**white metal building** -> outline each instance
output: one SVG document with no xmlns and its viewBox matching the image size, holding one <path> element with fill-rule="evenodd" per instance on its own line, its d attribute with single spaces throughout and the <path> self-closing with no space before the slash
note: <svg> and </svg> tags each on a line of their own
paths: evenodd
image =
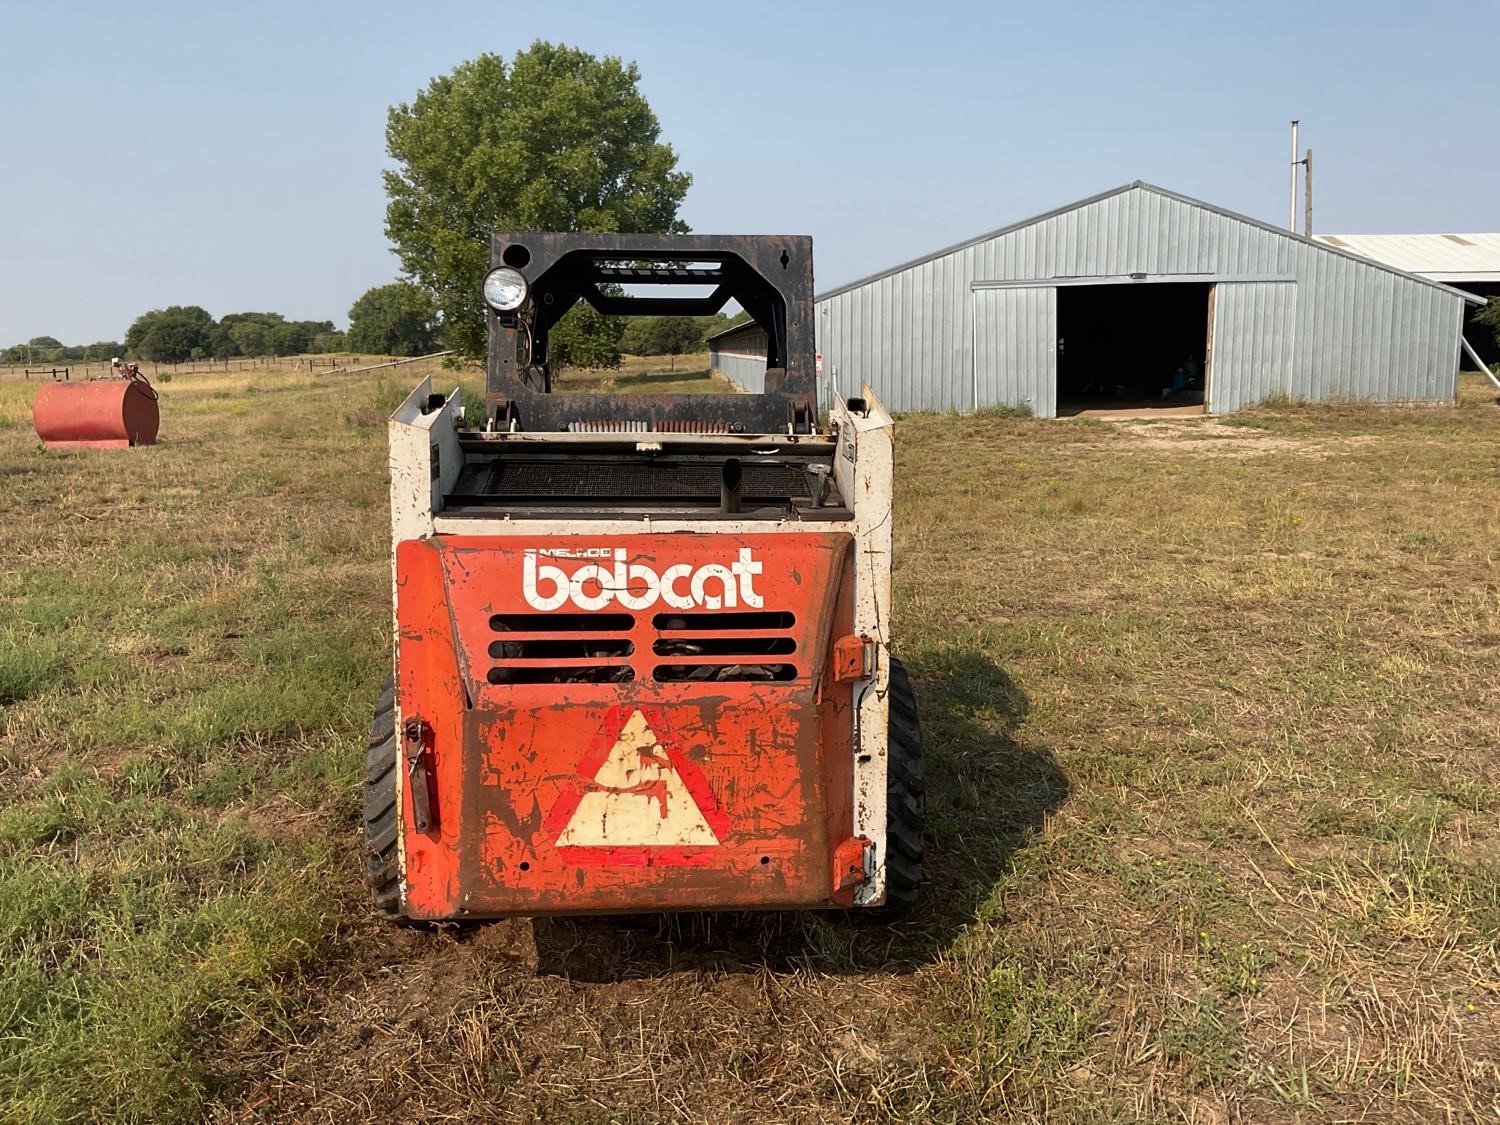
<svg viewBox="0 0 1500 1125">
<path fill-rule="evenodd" d="M 1500 284 L 1500 233 L 1474 234 L 1315 235 L 1315 240 L 1423 277 L 1450 284 L 1494 282 Z"/>
<path fill-rule="evenodd" d="M 1209 412 L 1225 412 L 1279 396 L 1307 400 L 1361 399 L 1388 402 L 1446 402 L 1455 398 L 1463 309 L 1478 299 L 1441 283 L 1139 181 L 822 293 L 816 300 L 817 338 L 831 390 L 853 396 L 867 380 L 892 410 L 967 410 L 996 406 L 1026 407 L 1040 417 L 1094 406 L 1202 403 Z"/>
</svg>

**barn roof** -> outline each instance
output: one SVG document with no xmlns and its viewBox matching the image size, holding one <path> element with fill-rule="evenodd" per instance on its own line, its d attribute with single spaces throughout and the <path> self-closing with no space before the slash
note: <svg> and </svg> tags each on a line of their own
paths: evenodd
<svg viewBox="0 0 1500 1125">
<path fill-rule="evenodd" d="M 749 320 L 724 329 L 705 338 L 705 343 L 712 344 L 742 334 L 748 335 L 757 332 L 764 334 L 764 330 L 755 320 Z"/>
<path fill-rule="evenodd" d="M 999 237 L 1054 217 L 1133 190 L 1143 190 L 1306 243 L 1323 251 L 1359 261 L 1366 265 L 1428 284 L 1473 303 L 1484 303 L 1481 299 L 1429 277 L 1402 269 L 1376 259 L 1289 231 L 1285 229 L 1139 180 L 1118 187 L 974 237 L 815 295 L 815 300 L 823 300 Z"/>
<path fill-rule="evenodd" d="M 1377 260 L 1397 269 L 1445 282 L 1500 281 L 1500 233 L 1455 234 L 1317 235 L 1316 240 L 1361 256 Z"/>
</svg>

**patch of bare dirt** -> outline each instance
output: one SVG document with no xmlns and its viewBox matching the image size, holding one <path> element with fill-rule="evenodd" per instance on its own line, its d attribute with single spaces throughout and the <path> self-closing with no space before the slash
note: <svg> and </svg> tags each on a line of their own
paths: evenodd
<svg viewBox="0 0 1500 1125">
<path fill-rule="evenodd" d="M 1331 456 L 1379 440 L 1373 435 L 1323 436 L 1312 438 L 1289 438 L 1261 428 L 1230 425 L 1216 418 L 1197 417 L 1192 419 L 1122 420 L 1116 423 L 1119 430 L 1138 448 L 1226 457 L 1247 457 L 1281 454 L 1292 454 L 1320 458 Z"/>
<path fill-rule="evenodd" d="M 808 930 L 788 931 L 779 919 L 707 916 L 681 919 L 517 920 L 438 931 L 372 926 L 354 937 L 357 952 L 317 992 L 317 1005 L 296 1015 L 289 1036 L 226 1044 L 224 1068 L 255 1077 L 222 1106 L 219 1120 L 283 1119 L 316 1122 L 363 1120 L 598 1121 L 708 1120 L 734 1122 L 825 1120 L 847 1083 L 854 1092 L 923 1066 L 922 1052 L 932 1051 L 931 996 L 905 973 L 852 963 L 847 973 L 812 971 Z"/>
</svg>

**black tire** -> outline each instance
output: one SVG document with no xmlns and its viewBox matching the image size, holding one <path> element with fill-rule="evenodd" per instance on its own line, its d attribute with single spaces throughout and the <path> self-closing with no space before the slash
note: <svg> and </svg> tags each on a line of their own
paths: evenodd
<svg viewBox="0 0 1500 1125">
<path fill-rule="evenodd" d="M 385 918 L 401 917 L 396 774 L 398 755 L 393 677 L 388 675 L 375 708 L 371 733 L 365 756 L 363 779 L 363 836 L 366 880 L 370 888 L 375 912 Z"/>
<path fill-rule="evenodd" d="M 920 722 L 914 693 L 904 664 L 891 658 L 888 698 L 888 805 L 885 914 L 903 915 L 915 904 L 924 875 L 925 773 Z"/>
</svg>

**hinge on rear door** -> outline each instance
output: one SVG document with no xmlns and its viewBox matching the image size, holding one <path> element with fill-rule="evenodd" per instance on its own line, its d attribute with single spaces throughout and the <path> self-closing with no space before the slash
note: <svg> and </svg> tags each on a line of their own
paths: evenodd
<svg viewBox="0 0 1500 1125">
<path fill-rule="evenodd" d="M 404 756 L 407 774 L 407 787 L 410 792 L 414 826 L 418 832 L 427 833 L 437 825 L 437 808 L 432 798 L 433 780 L 431 775 L 433 762 L 431 750 L 432 728 L 423 720 L 415 718 L 404 723 L 403 734 Z"/>
</svg>

